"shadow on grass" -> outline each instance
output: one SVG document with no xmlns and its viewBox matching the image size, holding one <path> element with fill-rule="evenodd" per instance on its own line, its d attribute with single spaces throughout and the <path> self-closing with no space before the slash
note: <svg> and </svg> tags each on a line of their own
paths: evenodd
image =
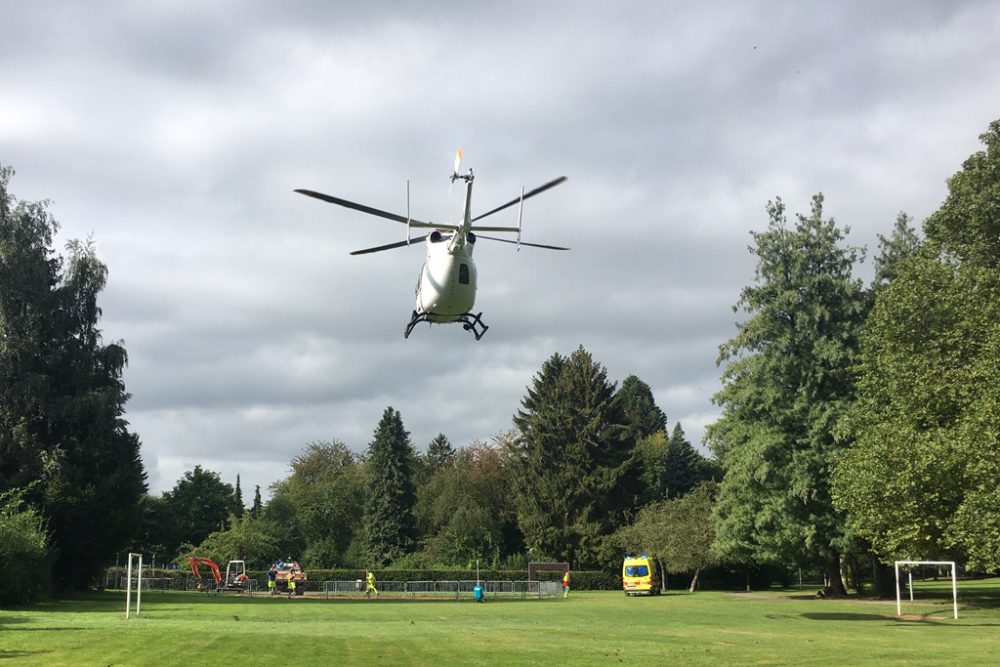
<svg viewBox="0 0 1000 667">
<path fill-rule="evenodd" d="M 0 650 L 0 660 L 14 660 L 41 655 L 48 652 L 46 651 L 14 651 Z"/>
<path fill-rule="evenodd" d="M 86 628 L 76 627 L 68 627 L 47 626 L 43 627 L 26 627 L 6 628 L 5 632 L 42 632 L 59 631 L 63 632 L 68 631 L 84 631 Z"/>
<path fill-rule="evenodd" d="M 893 622 L 905 622 L 895 617 L 877 614 L 865 613 L 835 612 L 807 612 L 800 615 L 804 618 L 820 621 L 870 621 Z M 919 620 L 924 621 L 937 622 L 933 619 L 924 618 Z"/>
<path fill-rule="evenodd" d="M 28 617 L 14 616 L 0 616 L 0 626 L 10 624 L 19 624 L 32 622 L 33 619 Z"/>
</svg>

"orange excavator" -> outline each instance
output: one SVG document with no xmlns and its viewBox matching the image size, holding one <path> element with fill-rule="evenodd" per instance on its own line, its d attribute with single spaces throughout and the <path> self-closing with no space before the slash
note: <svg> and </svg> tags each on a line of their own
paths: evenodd
<svg viewBox="0 0 1000 667">
<path fill-rule="evenodd" d="M 236 592 L 244 592 L 249 590 L 250 580 L 246 573 L 246 568 L 244 560 L 231 560 L 227 565 L 226 574 L 224 578 L 219 567 L 212 559 L 196 557 L 190 557 L 189 562 L 193 573 L 199 582 L 198 589 L 217 593 L 225 591 Z M 213 581 L 207 583 L 201 573 L 198 565 L 204 565 L 210 570 Z"/>
</svg>

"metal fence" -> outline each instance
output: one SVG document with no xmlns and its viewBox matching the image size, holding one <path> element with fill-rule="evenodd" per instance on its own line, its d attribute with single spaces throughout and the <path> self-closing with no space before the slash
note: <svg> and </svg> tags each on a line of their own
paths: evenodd
<svg viewBox="0 0 1000 667">
<path fill-rule="evenodd" d="M 477 582 L 473 580 L 463 581 L 379 581 L 375 583 L 380 596 L 397 598 L 426 599 L 472 599 Z M 499 597 L 539 598 L 556 596 L 561 590 L 559 582 L 549 581 L 482 581 L 484 597 L 495 599 Z M 352 581 L 323 581 L 323 593 L 326 598 L 337 597 L 355 598 L 366 597 L 366 583 L 360 579 Z"/>
<path fill-rule="evenodd" d="M 141 584 L 143 591 L 204 591 L 215 592 L 217 588 L 215 581 L 210 578 L 199 580 L 193 577 L 142 577 Z M 106 577 L 105 588 L 114 588 L 125 589 L 127 585 L 127 576 L 123 574 L 116 577 Z M 258 580 L 251 579 L 245 592 L 253 594 L 261 590 Z M 139 584 L 136 576 L 132 576 L 132 588 L 138 588 Z"/>
<path fill-rule="evenodd" d="M 378 581 L 376 585 L 380 597 L 419 599 L 473 599 L 476 580 L 454 580 L 450 581 Z M 537 598 L 554 597 L 561 592 L 561 583 L 556 581 L 482 581 L 484 596 L 489 599 L 506 598 Z M 299 585 L 306 594 L 321 594 L 326 598 L 362 598 L 366 596 L 366 583 L 362 580 L 307 582 Z M 209 586 L 208 591 L 215 592 L 215 583 L 210 579 L 200 581 L 193 577 L 172 578 L 168 577 L 142 577 L 141 584 L 143 591 L 198 591 L 200 583 Z M 106 587 L 124 589 L 127 583 L 125 574 L 115 577 L 108 577 L 105 583 Z M 250 579 L 247 591 L 250 595 L 267 590 L 265 581 Z M 132 580 L 134 589 L 138 587 L 137 577 L 133 576 Z"/>
</svg>

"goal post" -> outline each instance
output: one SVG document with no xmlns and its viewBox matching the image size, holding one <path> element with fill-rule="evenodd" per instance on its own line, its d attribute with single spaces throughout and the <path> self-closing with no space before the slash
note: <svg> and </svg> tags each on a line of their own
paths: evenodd
<svg viewBox="0 0 1000 667">
<path fill-rule="evenodd" d="M 897 602 L 897 616 L 901 616 L 900 566 L 916 566 L 920 565 L 939 566 L 947 566 L 951 568 L 951 576 L 953 599 L 953 617 L 958 620 L 957 589 L 957 585 L 956 566 L 955 561 L 933 561 L 911 560 L 895 561 L 896 600 Z M 912 570 L 908 574 L 908 579 L 910 595 L 910 601 L 913 601 Z"/>
<path fill-rule="evenodd" d="M 136 596 L 135 615 L 139 615 L 141 606 L 142 572 L 143 566 L 142 553 L 129 553 L 126 574 L 126 603 L 125 620 L 130 619 L 131 608 L 132 574 L 134 561 L 137 565 L 136 588 Z"/>
<path fill-rule="evenodd" d="M 533 561 L 528 563 L 528 582 L 533 581 L 537 579 L 537 571 L 550 570 L 557 571 L 565 573 L 570 570 L 569 562 L 539 562 Z"/>
</svg>

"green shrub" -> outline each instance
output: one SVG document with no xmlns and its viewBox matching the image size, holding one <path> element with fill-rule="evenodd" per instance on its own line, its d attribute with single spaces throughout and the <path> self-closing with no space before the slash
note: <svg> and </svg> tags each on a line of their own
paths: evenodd
<svg viewBox="0 0 1000 667">
<path fill-rule="evenodd" d="M 48 597 L 51 591 L 52 555 L 49 549 L 45 521 L 32 507 L 24 507 L 22 490 L 14 489 L 0 494 L 0 571 L 8 575 L 0 578 L 0 605 L 22 604 L 37 601 Z"/>
</svg>

